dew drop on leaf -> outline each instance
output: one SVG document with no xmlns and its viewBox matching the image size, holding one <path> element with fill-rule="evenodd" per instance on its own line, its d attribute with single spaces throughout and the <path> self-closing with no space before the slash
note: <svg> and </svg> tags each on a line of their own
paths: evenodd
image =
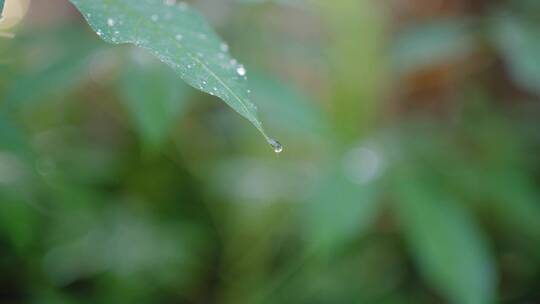
<svg viewBox="0 0 540 304">
<path fill-rule="evenodd" d="M 229 46 L 225 43 L 221 43 L 220 47 L 221 51 L 226 52 L 228 52 L 229 48 Z"/>
<path fill-rule="evenodd" d="M 243 76 L 247 75 L 246 74 L 246 70 L 244 66 L 242 65 L 240 65 L 237 69 L 237 71 L 238 75 Z"/>
</svg>

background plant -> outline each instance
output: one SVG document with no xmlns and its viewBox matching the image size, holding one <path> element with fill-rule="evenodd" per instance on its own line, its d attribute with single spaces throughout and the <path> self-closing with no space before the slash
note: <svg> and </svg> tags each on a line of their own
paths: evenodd
<svg viewBox="0 0 540 304">
<path fill-rule="evenodd" d="M 73 1 L 82 15 L 68 1 L 32 1 L 29 13 L 18 28 L 10 28 L 16 38 L 0 41 L 0 300 L 7 303 L 125 303 L 525 303 L 539 300 L 540 214 L 538 180 L 540 52 L 536 1 L 388 1 L 209 1 Z M 211 95 L 216 95 L 259 129 L 280 139 L 287 149 L 276 157 L 253 128 Z"/>
</svg>

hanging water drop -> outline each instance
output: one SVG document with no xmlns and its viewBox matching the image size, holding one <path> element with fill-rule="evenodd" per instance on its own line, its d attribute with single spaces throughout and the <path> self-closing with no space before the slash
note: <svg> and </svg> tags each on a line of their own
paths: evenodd
<svg viewBox="0 0 540 304">
<path fill-rule="evenodd" d="M 112 27 L 113 25 L 114 27 L 115 23 L 114 19 L 110 18 L 108 18 L 107 21 L 108 26 Z"/>
<path fill-rule="evenodd" d="M 178 34 L 175 36 L 176 40 L 181 41 L 183 38 L 184 37 L 180 34 Z"/>
<path fill-rule="evenodd" d="M 275 153 L 278 154 L 282 152 L 283 150 L 283 146 L 277 140 L 273 139 L 268 139 L 269 144 L 271 145 Z"/>
</svg>

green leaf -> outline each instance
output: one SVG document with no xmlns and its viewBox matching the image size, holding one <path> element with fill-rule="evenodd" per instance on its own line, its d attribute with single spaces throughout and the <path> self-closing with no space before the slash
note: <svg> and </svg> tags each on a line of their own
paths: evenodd
<svg viewBox="0 0 540 304">
<path fill-rule="evenodd" d="M 394 181 L 394 188 L 396 196 L 396 210 L 415 259 L 425 278 L 446 297 L 451 303 L 472 304 L 493 303 L 496 283 L 493 258 L 487 247 L 484 237 L 477 224 L 464 208 L 445 195 L 436 191 L 429 185 L 413 176 L 400 174 Z"/>
<path fill-rule="evenodd" d="M 228 52 L 228 47 L 218 36 L 200 14 L 183 2 L 176 3 L 172 0 L 149 0 L 145 1 L 135 0 L 70 0 L 81 12 L 95 32 L 106 42 L 118 44 L 125 43 L 131 43 L 149 51 L 161 61 L 167 64 L 185 81 L 192 87 L 220 98 L 241 115 L 248 119 L 263 135 L 271 145 L 276 142 L 267 136 L 257 115 L 257 108 L 250 100 L 245 68 L 234 60 Z"/>
<path fill-rule="evenodd" d="M 140 136 L 148 149 L 153 150 L 161 146 L 185 107 L 188 96 L 191 90 L 188 86 L 178 82 L 176 74 L 170 69 L 152 58 L 141 52 L 134 52 L 134 60 L 128 64 L 124 71 L 121 82 L 121 93 L 125 104 Z"/>
</svg>

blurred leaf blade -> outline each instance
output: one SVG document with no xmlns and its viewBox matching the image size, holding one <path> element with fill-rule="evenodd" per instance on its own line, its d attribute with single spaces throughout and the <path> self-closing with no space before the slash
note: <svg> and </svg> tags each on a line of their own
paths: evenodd
<svg viewBox="0 0 540 304">
<path fill-rule="evenodd" d="M 534 28 L 535 23 L 524 18 L 520 18 L 509 13 L 499 13 L 492 16 L 492 29 L 495 42 L 509 67 L 511 76 L 517 84 L 526 89 L 534 92 L 540 95 L 540 63 L 538 59 L 538 54 L 540 51 L 540 36 Z"/>
<path fill-rule="evenodd" d="M 25 135 L 21 132 L 20 128 L 17 124 L 13 122 L 11 118 L 3 113 L 0 113 L 0 149 L 15 151 L 20 155 L 25 155 L 26 157 L 30 157 L 30 148 Z"/>
<path fill-rule="evenodd" d="M 329 174 L 322 179 L 317 187 L 313 197 L 306 203 L 304 212 L 307 217 L 307 237 L 314 249 L 323 251 L 319 252 L 324 255 L 330 253 L 334 250 L 339 250 L 343 245 L 366 232 L 366 231 L 373 223 L 379 211 L 378 191 L 377 187 L 372 184 L 368 185 L 363 185 L 352 183 L 345 175 L 338 171 Z"/>
<path fill-rule="evenodd" d="M 464 20 L 460 19 L 450 19 L 448 20 L 440 20 L 423 24 L 418 24 L 410 27 L 400 32 L 397 37 L 392 47 L 391 53 L 394 66 L 397 71 L 401 73 L 405 73 L 428 67 L 445 61 L 458 59 L 470 53 L 474 50 L 475 42 L 470 32 L 470 24 Z"/>
<path fill-rule="evenodd" d="M 228 47 L 212 29 L 200 14 L 183 2 L 176 5 L 174 1 L 138 1 L 130 0 L 92 1 L 72 0 L 71 2 L 79 9 L 90 25 L 99 36 L 107 42 L 116 44 L 125 43 L 131 43 L 149 51 L 160 60 L 168 65 L 188 84 L 197 89 L 220 98 L 238 113 L 250 121 L 261 133 L 267 141 L 271 140 L 266 134 L 258 117 L 256 107 L 250 100 L 245 68 L 228 54 Z"/>
<path fill-rule="evenodd" d="M 162 145 L 175 123 L 186 107 L 186 103 L 190 93 L 191 88 L 178 81 L 176 75 L 172 70 L 158 62 L 154 62 L 153 58 L 147 58 L 141 53 L 134 53 L 134 58 L 123 71 L 120 87 L 121 94 L 125 105 L 143 142 L 150 151 L 157 149 Z"/>
<path fill-rule="evenodd" d="M 385 16 L 381 6 L 373 5 L 369 1 L 341 0 L 337 6 L 333 1 L 319 0 L 312 2 L 315 8 L 320 11 L 327 31 L 331 33 L 332 41 L 324 51 L 327 52 L 332 74 L 331 82 L 335 96 L 332 105 L 334 125 L 340 130 L 339 134 L 347 141 L 354 140 L 354 136 L 363 135 L 374 126 L 373 114 L 379 109 L 380 92 L 384 86 L 383 82 L 386 71 L 384 56 L 384 47 L 379 37 L 384 31 Z M 358 71 L 363 71 L 365 76 L 361 81 L 357 81 Z M 350 37 L 363 37 L 360 41 Z"/>
<path fill-rule="evenodd" d="M 251 77 L 250 82 L 254 90 L 253 97 L 264 111 L 269 114 L 268 123 L 274 129 L 282 129 L 283 131 L 296 132 L 306 135 L 322 135 L 329 131 L 329 124 L 327 120 L 313 101 L 301 91 L 270 74 L 258 72 Z"/>
<path fill-rule="evenodd" d="M 24 46 L 39 49 L 57 48 L 62 51 L 40 62 L 36 63 L 28 70 L 23 69 L 18 71 L 9 81 L 10 85 L 5 91 L 3 101 L 0 107 L 5 110 L 27 106 L 34 102 L 44 100 L 51 97 L 59 92 L 63 93 L 75 87 L 87 78 L 90 59 L 100 49 L 94 40 L 90 39 L 80 31 L 68 29 L 64 30 L 52 31 L 52 33 L 47 33 L 40 39 L 32 34 L 28 37 L 28 41 L 22 42 Z"/>
<path fill-rule="evenodd" d="M 441 193 L 434 192 L 434 189 L 427 186 L 420 180 L 407 175 L 398 175 L 402 177 L 395 180 L 394 185 L 397 197 L 396 210 L 415 259 L 424 276 L 435 287 L 452 303 L 493 303 L 495 296 L 496 276 L 492 257 L 487 247 L 485 239 L 479 228 L 469 213 L 463 208 Z"/>
</svg>

